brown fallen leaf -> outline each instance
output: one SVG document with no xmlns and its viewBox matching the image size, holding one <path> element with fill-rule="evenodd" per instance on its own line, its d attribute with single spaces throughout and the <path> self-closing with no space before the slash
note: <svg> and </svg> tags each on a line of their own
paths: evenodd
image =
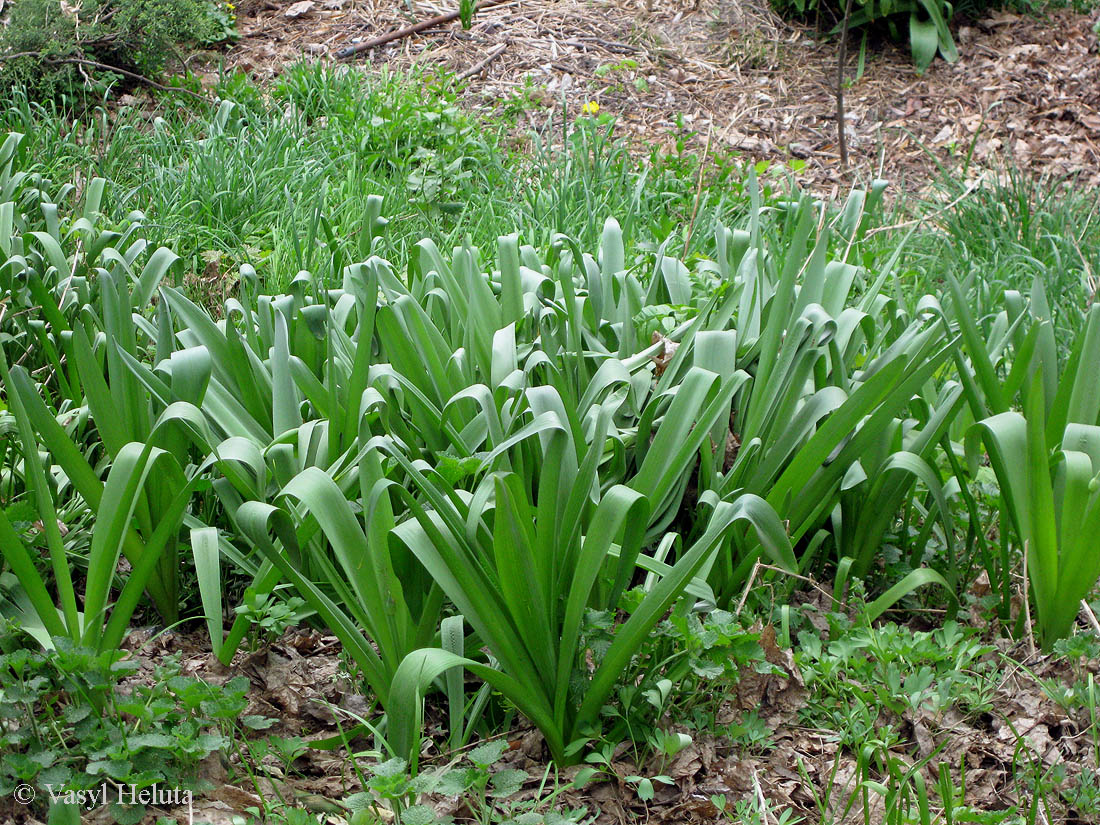
<svg viewBox="0 0 1100 825">
<path fill-rule="evenodd" d="M 784 677 L 774 673 L 761 674 L 753 670 L 743 673 L 736 690 L 737 705 L 743 710 L 756 710 L 771 728 L 790 718 L 804 705 L 807 695 L 806 687 L 800 672 L 795 664 L 792 652 L 778 647 L 774 625 L 767 625 L 761 631 L 760 644 L 769 663 L 784 672 Z"/>
<path fill-rule="evenodd" d="M 655 367 L 654 375 L 659 378 L 664 372 L 679 346 L 679 342 L 674 342 L 664 336 L 659 332 L 655 331 L 651 340 L 653 344 L 663 343 L 663 350 L 657 354 L 653 356 Z"/>
<path fill-rule="evenodd" d="M 314 0 L 300 0 L 300 2 L 296 2 L 289 6 L 284 13 L 284 17 L 291 19 L 295 19 L 303 16 L 309 13 L 315 5 Z"/>
<path fill-rule="evenodd" d="M 248 807 L 262 808 L 262 800 L 254 794 L 232 785 L 223 784 L 208 794 L 210 799 L 219 801 L 242 814 Z"/>
</svg>

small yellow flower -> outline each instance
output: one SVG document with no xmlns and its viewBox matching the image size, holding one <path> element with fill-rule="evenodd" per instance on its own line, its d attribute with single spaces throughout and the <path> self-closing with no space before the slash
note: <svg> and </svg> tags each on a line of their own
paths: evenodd
<svg viewBox="0 0 1100 825">
<path fill-rule="evenodd" d="M 587 101 L 582 107 L 582 112 L 587 115 L 594 115 L 598 113 L 600 109 L 600 107 L 598 103 L 594 101 Z"/>
</svg>

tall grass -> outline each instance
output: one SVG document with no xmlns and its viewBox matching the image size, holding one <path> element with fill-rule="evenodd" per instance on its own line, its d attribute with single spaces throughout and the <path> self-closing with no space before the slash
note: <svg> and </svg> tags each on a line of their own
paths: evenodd
<svg viewBox="0 0 1100 825">
<path fill-rule="evenodd" d="M 421 73 L 368 76 L 352 68 L 303 64 L 290 68 L 266 94 L 239 77 L 226 77 L 216 90 L 224 101 L 214 109 L 187 109 L 171 102 L 151 111 L 118 106 L 88 110 L 77 118 L 64 110 L 18 101 L 0 114 L 0 129 L 26 134 L 25 151 L 44 178 L 60 181 L 101 176 L 113 182 L 112 214 L 142 210 L 150 243 L 170 246 L 184 259 L 185 269 L 200 278 L 220 252 L 219 274 L 247 262 L 277 291 L 288 287 L 287 275 L 305 267 L 299 239 L 308 235 L 315 211 L 327 216 L 333 234 L 353 247 L 372 197 L 382 196 L 391 209 L 390 241 L 404 255 L 421 238 L 431 236 L 447 249 L 469 238 L 475 245 L 488 245 L 507 227 L 531 243 L 545 245 L 559 232 L 588 245 L 598 242 L 604 215 L 618 215 L 627 242 L 659 243 L 686 226 L 696 207 L 696 178 L 700 159 L 684 152 L 667 158 L 657 153 L 639 165 L 605 119 L 571 118 L 556 108 L 546 111 L 546 127 L 531 153 L 518 149 L 510 122 L 477 119 L 458 106 L 454 81 Z M 729 160 L 715 167 L 713 159 L 707 173 L 729 184 L 703 198 L 697 209 L 694 246 L 711 234 L 717 218 L 729 219 L 746 205 Z"/>
<path fill-rule="evenodd" d="M 932 216 L 927 227 L 915 235 L 907 250 L 905 291 L 910 297 L 944 290 L 948 273 L 962 280 L 971 274 L 979 277 L 981 294 L 975 297 L 988 309 L 996 306 L 1005 291 L 1029 292 L 1036 277 L 1044 284 L 1059 341 L 1081 330 L 1085 309 L 1096 299 L 1100 276 L 1100 194 L 1078 186 L 1071 180 L 1039 179 L 1010 164 L 992 171 L 987 181 L 970 192 L 968 183 L 947 169 L 935 180 L 934 197 L 906 205 L 918 216 Z M 945 211 L 944 204 L 956 203 Z"/>
</svg>

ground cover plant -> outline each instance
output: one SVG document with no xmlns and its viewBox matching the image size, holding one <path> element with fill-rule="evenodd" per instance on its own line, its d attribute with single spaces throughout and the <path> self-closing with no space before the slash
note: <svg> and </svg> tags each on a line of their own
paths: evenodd
<svg viewBox="0 0 1100 825">
<path fill-rule="evenodd" d="M 412 117 L 417 99 L 400 77 L 357 95 L 357 75 L 300 66 L 272 94 L 293 108 L 282 118 L 247 84 L 210 112 L 170 111 L 146 130 L 104 117 L 84 129 L 130 129 L 106 144 L 30 103 L 7 112 L 29 128 L 0 145 L 0 551 L 0 611 L 11 623 L 0 674 L 5 743 L 0 781 L 43 791 L 27 811 L 62 822 L 80 813 L 45 787 L 181 783 L 259 821 L 599 821 L 662 811 L 699 821 L 778 822 L 1086 821 L 1096 813 L 1096 749 L 1093 525 L 1100 510 L 1099 310 L 1082 311 L 1039 271 L 1029 284 L 990 282 L 949 269 L 917 295 L 902 236 L 876 233 L 887 185 L 878 180 L 829 205 L 746 164 L 730 191 L 701 196 L 687 156 L 636 165 L 600 119 L 582 113 L 558 147 L 527 161 L 538 182 L 526 185 L 470 115 L 445 104 Z M 180 625 L 190 628 L 186 663 L 150 659 Z M 346 776 L 297 796 L 294 783 L 335 762 Z M 977 765 L 953 729 L 981 739 L 1004 768 Z M 130 822 L 166 812 L 118 804 L 103 815 Z M 786 785 L 762 788 L 760 774 L 783 768 Z M 350 139 L 363 117 L 383 121 L 365 138 Z M 1081 317 L 1052 326 L 1050 305 Z M 519 200 L 478 196 L 515 185 Z M 318 147 L 298 139 L 309 128 L 327 135 Z M 308 693 L 315 725 L 296 718 Z"/>
</svg>

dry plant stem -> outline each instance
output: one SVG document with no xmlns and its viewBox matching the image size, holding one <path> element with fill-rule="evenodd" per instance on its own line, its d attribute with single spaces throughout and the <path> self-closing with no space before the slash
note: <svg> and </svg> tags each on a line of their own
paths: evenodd
<svg viewBox="0 0 1100 825">
<path fill-rule="evenodd" d="M 82 249 L 83 237 L 81 236 L 77 242 L 75 255 L 74 253 L 72 268 L 69 276 L 66 280 L 59 303 L 59 305 L 63 306 L 71 285 L 71 282 L 75 276 L 80 254 Z"/>
<path fill-rule="evenodd" d="M 1081 606 L 1088 622 L 1099 638 L 1100 636 L 1100 625 L 1095 614 L 1087 602 L 1083 598 L 1081 601 Z"/>
<path fill-rule="evenodd" d="M 746 600 L 748 591 L 751 587 L 758 570 L 765 570 L 772 571 L 809 584 L 812 588 L 831 600 L 837 601 L 835 595 L 819 585 L 817 581 L 809 577 L 794 573 L 779 567 L 763 563 L 757 560 L 750 575 L 747 587 L 744 591 L 737 610 L 739 612 Z"/>
<path fill-rule="evenodd" d="M 401 39 L 431 28 L 450 22 L 459 18 L 460 12 L 457 10 L 433 17 L 355 45 L 344 48 L 335 53 L 336 59 L 345 59 L 393 41 Z M 474 7 L 474 14 L 484 9 L 499 5 L 508 0 L 483 0 Z"/>
<path fill-rule="evenodd" d="M 1023 597 L 1025 613 L 1026 631 L 1028 644 L 1029 654 L 1033 658 L 1036 654 L 1036 649 L 1032 625 L 1029 600 L 1028 556 L 1028 546 L 1026 540 L 1024 544 L 1023 561 Z"/>
<path fill-rule="evenodd" d="M 966 188 L 962 194 L 947 204 L 928 215 L 891 225 L 873 228 L 866 232 L 864 237 L 868 238 L 881 232 L 891 231 L 911 227 L 932 220 L 957 205 L 980 188 L 979 182 L 973 182 Z"/>
<path fill-rule="evenodd" d="M 847 240 L 843 257 L 841 260 L 848 261 L 850 255 L 858 234 L 858 231 L 865 214 L 865 201 L 861 203 L 858 217 L 855 223 L 855 228 L 850 236 Z"/>
<path fill-rule="evenodd" d="M 1042 821 L 1043 825 L 1050 825 L 1050 821 L 1044 808 L 1045 799 L 1040 799 L 1038 805 L 1036 806 L 1037 812 Z"/>
<path fill-rule="evenodd" d="M 212 101 L 201 95 L 184 88 L 167 86 L 157 82 L 145 76 L 114 66 L 83 58 L 70 57 L 58 58 L 44 57 L 40 53 L 26 52 L 13 55 L 9 55 L 4 59 L 10 59 L 21 56 L 38 56 L 45 62 L 51 64 L 72 64 L 82 67 L 91 67 L 122 75 L 143 84 L 163 91 L 183 94 L 209 105 L 213 105 Z"/>
<path fill-rule="evenodd" d="M 839 46 L 836 94 L 837 111 L 838 144 L 840 155 L 841 170 L 846 170 L 848 165 L 848 150 L 845 129 L 845 115 L 843 91 L 844 73 L 844 68 L 846 60 L 847 42 L 852 4 L 852 0 L 847 0 Z"/>
<path fill-rule="evenodd" d="M 463 80 L 480 74 L 483 70 L 506 50 L 508 43 L 502 43 L 497 46 L 487 54 L 485 58 L 460 73 L 456 77 L 457 80 Z"/>
<path fill-rule="evenodd" d="M 734 614 L 738 617 L 747 599 L 748 594 L 751 589 L 758 571 L 761 566 L 761 563 L 758 558 L 753 567 Z"/>
<path fill-rule="evenodd" d="M 712 132 L 712 128 L 708 126 L 708 133 L 707 140 L 700 163 L 692 212 L 685 238 L 683 252 L 681 257 L 686 257 L 689 244 L 691 239 L 700 201 L 703 184 L 703 176 L 711 145 Z"/>
<path fill-rule="evenodd" d="M 759 809 L 762 825 L 769 825 L 768 813 L 768 806 L 761 787 L 756 770 L 753 770 L 753 782 L 756 799 Z"/>
<path fill-rule="evenodd" d="M 1091 291 L 1086 301 L 1086 310 L 1090 308 L 1094 302 L 1100 289 L 1100 280 L 1095 277 L 1089 265 L 1088 261 L 1080 247 L 1079 239 L 1071 236 L 1070 239 L 1081 260 L 1085 276 L 1086 287 Z"/>
</svg>

